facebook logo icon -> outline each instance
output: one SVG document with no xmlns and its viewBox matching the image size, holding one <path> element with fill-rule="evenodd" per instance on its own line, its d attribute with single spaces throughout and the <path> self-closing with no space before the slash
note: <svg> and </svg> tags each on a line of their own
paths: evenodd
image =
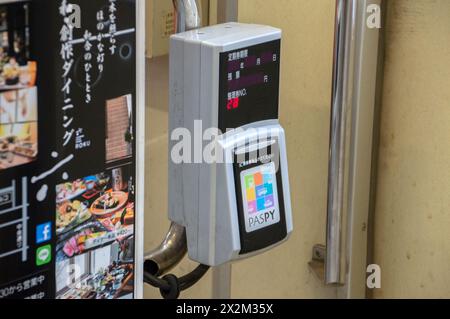
<svg viewBox="0 0 450 319">
<path fill-rule="evenodd" d="M 52 239 L 52 226 L 51 222 L 47 222 L 49 223 L 42 224 L 37 226 L 36 231 L 36 243 L 38 244 L 46 242 Z"/>
</svg>

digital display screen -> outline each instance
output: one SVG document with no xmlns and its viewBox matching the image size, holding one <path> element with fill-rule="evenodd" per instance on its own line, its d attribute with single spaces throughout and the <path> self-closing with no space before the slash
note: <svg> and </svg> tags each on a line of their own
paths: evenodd
<svg viewBox="0 0 450 319">
<path fill-rule="evenodd" d="M 222 132 L 248 124 L 264 120 L 277 119 L 278 117 L 279 96 L 280 50 L 281 41 L 277 40 L 257 45 L 222 53 L 220 58 L 221 62 L 220 67 L 219 108 L 219 128 Z"/>
<path fill-rule="evenodd" d="M 272 162 L 267 164 L 249 169 L 241 173 L 241 186 L 244 210 L 245 228 L 247 233 L 253 232 L 280 222 L 280 214 L 278 200 L 278 191 L 275 164 Z"/>
</svg>

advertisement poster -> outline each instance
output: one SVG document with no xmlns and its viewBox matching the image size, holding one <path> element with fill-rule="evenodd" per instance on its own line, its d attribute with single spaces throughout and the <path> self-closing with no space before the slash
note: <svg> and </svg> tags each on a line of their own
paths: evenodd
<svg viewBox="0 0 450 319">
<path fill-rule="evenodd" d="M 41 299 L 114 299 L 135 297 L 136 159 L 136 1 L 118 0 L 58 0 L 52 1 L 37 0 L 0 4 L 0 298 Z"/>
</svg>

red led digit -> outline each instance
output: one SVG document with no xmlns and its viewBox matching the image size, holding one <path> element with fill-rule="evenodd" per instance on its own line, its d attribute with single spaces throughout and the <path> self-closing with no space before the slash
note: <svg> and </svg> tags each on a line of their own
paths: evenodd
<svg viewBox="0 0 450 319">
<path fill-rule="evenodd" d="M 231 110 L 233 105 L 233 99 L 232 99 L 228 101 L 227 106 L 227 110 Z"/>
<path fill-rule="evenodd" d="M 238 98 L 234 98 L 229 100 L 228 101 L 227 106 L 227 110 L 231 110 L 239 108 L 239 103 L 240 99 Z"/>
<path fill-rule="evenodd" d="M 239 106 L 239 98 L 235 98 L 233 101 L 233 109 L 237 109 Z"/>
</svg>

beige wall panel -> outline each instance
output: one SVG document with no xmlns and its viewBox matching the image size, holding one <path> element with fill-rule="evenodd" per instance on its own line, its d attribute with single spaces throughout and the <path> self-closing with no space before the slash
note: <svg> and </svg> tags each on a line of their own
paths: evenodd
<svg viewBox="0 0 450 319">
<path fill-rule="evenodd" d="M 153 1 L 146 1 L 145 5 L 146 13 L 145 17 L 146 29 L 146 56 L 147 58 L 151 58 L 153 53 L 153 32 L 152 34 L 153 26 L 152 27 L 153 19 L 153 15 L 152 17 L 153 9 Z"/>
<path fill-rule="evenodd" d="M 382 289 L 375 292 L 375 297 L 386 298 L 450 297 L 450 123 L 450 0 L 396 0 L 388 2 L 387 43 L 384 92 L 383 100 L 379 165 L 378 194 L 376 206 L 375 241 L 375 261 L 382 266 Z"/>
<path fill-rule="evenodd" d="M 281 122 L 286 130 L 287 135 L 292 204 L 294 217 L 294 233 L 286 244 L 266 254 L 233 265 L 232 297 L 274 298 L 336 298 L 336 290 L 332 288 L 324 288 L 309 270 L 307 264 L 311 257 L 313 244 L 325 242 L 327 183 L 331 88 L 335 1 L 325 0 L 242 0 L 239 4 L 239 21 L 272 25 L 283 29 L 282 54 L 281 91 Z"/>
</svg>

